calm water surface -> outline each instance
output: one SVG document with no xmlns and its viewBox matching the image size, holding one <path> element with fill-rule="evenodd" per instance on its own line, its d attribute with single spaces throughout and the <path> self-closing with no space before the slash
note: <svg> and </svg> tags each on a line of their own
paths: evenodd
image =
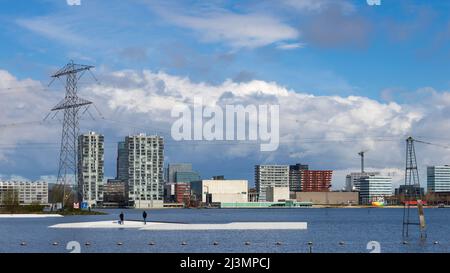
<svg viewBox="0 0 450 273">
<path fill-rule="evenodd" d="M 366 249 L 368 241 L 378 241 L 381 246 L 381 252 L 450 252 L 450 209 L 425 209 L 427 225 L 427 240 L 419 241 L 417 232 L 413 232 L 408 244 L 404 246 L 401 234 L 403 209 L 307 209 L 181 209 L 147 210 L 151 221 L 160 221 L 194 223 L 263 222 L 307 221 L 308 230 L 226 231 L 144 231 L 133 229 L 52 229 L 47 227 L 59 223 L 82 222 L 105 220 L 116 220 L 121 210 L 104 210 L 109 215 L 89 216 L 70 216 L 58 218 L 24 219 L 0 219 L 0 252 L 68 252 L 65 245 L 70 241 L 81 242 L 82 252 L 252 252 L 309 252 L 308 242 L 313 242 L 312 252 L 370 252 Z M 138 210 L 124 210 L 126 220 L 140 220 L 142 211 Z M 19 245 L 23 241 L 27 242 L 26 246 Z M 85 242 L 90 242 L 91 246 L 84 246 Z M 58 246 L 53 246 L 52 242 L 58 242 Z M 122 241 L 123 245 L 118 247 L 117 243 Z M 188 243 L 184 246 L 180 245 L 183 241 Z M 156 245 L 148 245 L 151 240 Z M 215 240 L 220 245 L 212 245 Z M 244 245 L 247 240 L 251 245 Z M 275 245 L 279 241 L 282 245 Z M 413 226 L 413 231 L 418 228 Z"/>
</svg>

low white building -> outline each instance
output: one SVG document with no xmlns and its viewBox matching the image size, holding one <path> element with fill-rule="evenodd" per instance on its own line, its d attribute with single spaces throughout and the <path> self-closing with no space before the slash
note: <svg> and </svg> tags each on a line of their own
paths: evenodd
<svg viewBox="0 0 450 273">
<path fill-rule="evenodd" d="M 196 196 L 204 203 L 223 203 L 248 202 L 248 180 L 202 180 L 200 181 L 195 181 L 191 182 L 191 189 L 192 193 Z"/>
<path fill-rule="evenodd" d="M 289 187 L 267 187 L 266 192 L 266 201 L 269 202 L 278 202 L 281 200 L 289 200 L 290 198 L 290 191 Z"/>
<path fill-rule="evenodd" d="M 48 183 L 43 181 L 29 182 L 31 181 L 0 181 L 0 205 L 3 204 L 4 198 L 6 193 L 11 192 L 17 197 L 20 205 L 27 205 L 35 203 L 44 204 L 48 204 Z"/>
</svg>

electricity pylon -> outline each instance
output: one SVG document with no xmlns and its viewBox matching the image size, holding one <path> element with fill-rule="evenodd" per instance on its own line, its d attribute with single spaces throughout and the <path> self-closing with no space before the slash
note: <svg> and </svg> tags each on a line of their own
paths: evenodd
<svg viewBox="0 0 450 273">
<path fill-rule="evenodd" d="M 420 184 L 415 151 L 414 144 L 415 139 L 408 137 L 406 141 L 406 157 L 405 180 L 404 204 L 403 223 L 403 230 L 402 234 L 405 238 L 409 236 L 409 225 L 419 225 L 419 227 L 421 238 L 426 238 L 425 227 L 425 222 L 423 212 L 423 204 L 422 199 L 423 197 L 420 190 Z M 411 214 L 410 210 L 412 205 L 417 205 L 418 209 L 418 222 L 411 220 Z"/>
<path fill-rule="evenodd" d="M 67 198 L 65 190 L 68 183 L 68 176 L 73 174 L 75 184 L 78 183 L 77 178 L 77 148 L 79 132 L 79 123 L 80 115 L 86 112 L 91 102 L 85 99 L 78 97 L 77 92 L 77 84 L 86 71 L 90 71 L 93 66 L 76 64 L 72 61 L 71 61 L 51 76 L 53 80 L 58 79 L 65 78 L 65 98 L 50 110 L 56 112 L 63 111 L 64 113 L 61 140 L 58 174 L 57 183 L 63 186 L 63 194 L 62 205 L 64 210 L 64 203 Z"/>
</svg>

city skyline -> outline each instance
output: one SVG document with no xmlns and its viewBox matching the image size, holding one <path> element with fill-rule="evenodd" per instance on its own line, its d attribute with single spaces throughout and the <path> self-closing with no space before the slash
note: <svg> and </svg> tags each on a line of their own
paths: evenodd
<svg viewBox="0 0 450 273">
<path fill-rule="evenodd" d="M 60 124 L 57 119 L 43 124 L 42 119 L 63 95 L 63 85 L 58 82 L 47 88 L 51 73 L 70 59 L 97 66 L 94 72 L 99 81 L 85 79 L 80 84 L 80 95 L 96 103 L 100 113 L 93 112 L 94 120 L 87 115 L 81 122 L 82 132 L 95 131 L 105 135 L 105 178 L 114 178 L 116 143 L 124 136 L 140 132 L 159 133 L 167 140 L 165 162 L 191 162 L 204 177 L 222 174 L 228 178 L 253 180 L 253 166 L 260 164 L 293 164 L 300 162 L 310 165 L 312 169 L 333 169 L 333 189 L 344 188 L 346 174 L 360 170 L 357 152 L 368 149 L 366 170 L 397 174 L 392 178 L 395 187 L 403 183 L 405 140 L 409 135 L 431 142 L 447 144 L 450 85 L 449 79 L 450 17 L 445 11 L 450 4 L 444 1 L 406 1 L 384 2 L 379 6 L 370 6 L 361 1 L 293 1 L 232 3 L 217 1 L 205 5 L 195 1 L 172 3 L 160 1 L 139 1 L 130 6 L 120 1 L 83 1 L 80 6 L 68 6 L 64 0 L 28 1 L 26 11 L 17 3 L 8 4 L 0 13 L 1 26 L 0 69 L 0 178 L 21 177 L 30 179 L 47 178 L 53 181 L 57 173 Z M 280 148 L 273 152 L 259 152 L 259 143 L 194 141 L 176 142 L 170 138 L 170 111 L 174 103 L 181 101 L 192 102 L 197 97 L 220 104 L 233 103 L 257 105 L 267 103 L 280 105 Z M 421 181 L 426 182 L 426 166 L 442 165 L 450 163 L 450 153 L 446 149 L 418 144 L 416 148 Z M 248 25 L 247 31 L 239 31 L 239 25 Z M 111 20 L 107 18 L 120 18 L 126 9 L 124 20 Z"/>
</svg>

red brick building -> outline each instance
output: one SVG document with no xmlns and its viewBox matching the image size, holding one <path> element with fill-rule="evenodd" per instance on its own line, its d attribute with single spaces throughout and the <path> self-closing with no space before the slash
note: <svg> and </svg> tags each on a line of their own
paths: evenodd
<svg viewBox="0 0 450 273">
<path fill-rule="evenodd" d="M 332 177 L 332 170 L 301 170 L 301 187 L 303 192 L 326 192 L 330 190 Z"/>
<path fill-rule="evenodd" d="M 186 205 L 188 205 L 190 200 L 190 185 L 187 183 L 176 183 L 175 186 L 175 198 L 177 203 L 183 203 Z"/>
</svg>

